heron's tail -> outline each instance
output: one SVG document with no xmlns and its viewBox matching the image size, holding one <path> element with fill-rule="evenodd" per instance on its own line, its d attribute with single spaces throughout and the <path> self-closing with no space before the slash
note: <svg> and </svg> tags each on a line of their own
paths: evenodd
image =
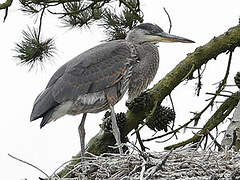
<svg viewBox="0 0 240 180">
<path fill-rule="evenodd" d="M 40 118 L 43 118 L 41 124 L 40 123 L 40 128 L 41 128 L 45 125 L 51 121 L 51 119 L 52 115 L 55 110 L 54 110 L 59 104 L 54 99 L 51 93 L 51 89 L 48 88 L 43 91 L 43 92 L 39 94 L 34 103 L 33 109 L 30 117 L 30 121 L 32 121 L 36 120 Z"/>
</svg>

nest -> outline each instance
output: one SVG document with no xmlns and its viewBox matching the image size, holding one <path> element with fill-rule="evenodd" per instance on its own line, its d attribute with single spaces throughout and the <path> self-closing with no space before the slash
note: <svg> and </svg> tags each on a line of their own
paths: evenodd
<svg viewBox="0 0 240 180">
<path fill-rule="evenodd" d="M 71 170 L 71 178 L 61 178 L 61 180 L 99 179 L 124 180 L 155 179 L 174 180 L 178 179 L 185 180 L 194 180 L 199 179 L 203 180 L 234 179 L 240 179 L 240 155 L 238 152 L 230 151 L 215 152 L 211 151 L 197 151 L 194 149 L 186 148 L 184 149 L 171 151 L 166 151 L 158 153 L 147 153 L 141 152 L 123 155 L 115 154 L 104 154 L 100 156 L 96 156 L 89 153 L 90 157 L 85 157 L 85 160 L 73 166 L 68 166 Z M 60 178 L 52 178 L 56 180 Z"/>
</svg>

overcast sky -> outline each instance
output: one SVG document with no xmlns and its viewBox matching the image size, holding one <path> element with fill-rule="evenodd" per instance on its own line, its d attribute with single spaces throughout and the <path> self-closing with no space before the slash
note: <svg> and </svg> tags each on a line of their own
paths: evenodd
<svg viewBox="0 0 240 180">
<path fill-rule="evenodd" d="M 105 36 L 101 29 L 97 28 L 80 30 L 76 29 L 70 30 L 66 28 L 61 28 L 62 24 L 52 16 L 48 16 L 43 23 L 43 33 L 48 37 L 54 37 L 56 41 L 57 54 L 51 61 L 46 63 L 44 69 L 40 69 L 29 72 L 27 67 L 21 66 L 17 66 L 17 61 L 13 58 L 15 43 L 20 41 L 22 37 L 21 31 L 27 29 L 27 25 L 32 25 L 35 19 L 24 15 L 18 10 L 19 6 L 15 0 L 13 5 L 9 10 L 7 19 L 5 23 L 0 23 L 0 45 L 1 49 L 0 72 L 1 89 L 0 98 L 1 114 L 0 137 L 0 178 L 15 180 L 27 178 L 28 180 L 35 179 L 40 176 L 45 176 L 31 167 L 14 160 L 6 155 L 9 153 L 34 164 L 50 175 L 56 168 L 69 159 L 78 152 L 80 148 L 77 128 L 81 119 L 81 115 L 77 116 L 66 116 L 55 122 L 49 124 L 40 130 L 39 128 L 40 120 L 30 123 L 29 118 L 35 98 L 45 87 L 52 74 L 63 64 L 80 53 L 88 49 L 101 43 Z M 238 24 L 238 19 L 240 16 L 240 2 L 236 0 L 221 1 L 217 0 L 210 1 L 206 0 L 197 1 L 187 0 L 178 1 L 170 0 L 142 0 L 142 7 L 145 17 L 145 22 L 149 22 L 157 24 L 168 32 L 169 23 L 166 15 L 163 10 L 163 6 L 167 9 L 171 17 L 173 25 L 172 30 L 172 34 L 182 36 L 194 40 L 196 44 L 159 44 L 160 58 L 160 65 L 158 73 L 154 81 L 156 83 L 182 60 L 185 58 L 187 53 L 193 52 L 195 48 L 205 44 L 215 36 L 222 34 L 230 28 Z M 202 98 L 196 98 L 194 90 L 196 81 L 192 81 L 186 84 L 185 82 L 174 90 L 172 94 L 177 114 L 176 124 L 182 124 L 188 121 L 193 115 L 189 112 L 200 110 L 206 104 L 205 99 L 209 98 L 204 92 L 214 92 L 216 87 L 213 83 L 220 81 L 224 74 L 228 57 L 225 55 L 220 55 L 217 59 L 209 62 L 203 80 Z M 86 142 L 99 131 L 99 126 L 103 113 L 88 115 L 85 126 L 86 132 Z M 238 48 L 233 55 L 232 70 L 234 73 L 229 76 L 231 82 L 228 84 L 233 84 L 232 80 L 236 72 L 239 71 L 240 63 L 240 52 Z M 162 151 L 164 144 L 152 142 L 145 145 L 151 148 L 151 151 Z M 126 96 L 116 105 L 115 110 L 118 112 L 126 110 L 125 105 Z M 142 130 L 142 137 L 150 137 L 154 132 L 147 130 Z M 179 134 L 180 139 L 170 142 L 177 142 L 185 138 L 189 137 L 189 134 Z M 4 15 L 4 11 L 0 11 L 0 19 L 3 20 Z M 203 120 L 200 121 L 200 127 L 208 117 L 204 116 Z M 170 104 L 167 98 L 163 103 L 166 105 Z"/>
</svg>

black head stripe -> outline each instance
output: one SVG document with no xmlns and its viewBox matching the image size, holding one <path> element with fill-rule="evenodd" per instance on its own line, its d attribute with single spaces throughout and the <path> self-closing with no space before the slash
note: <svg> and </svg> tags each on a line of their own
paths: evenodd
<svg viewBox="0 0 240 180">
<path fill-rule="evenodd" d="M 149 23 L 143 23 L 135 27 L 135 29 L 141 29 L 146 30 L 150 32 L 156 33 L 163 32 L 163 31 L 159 26 Z"/>
</svg>

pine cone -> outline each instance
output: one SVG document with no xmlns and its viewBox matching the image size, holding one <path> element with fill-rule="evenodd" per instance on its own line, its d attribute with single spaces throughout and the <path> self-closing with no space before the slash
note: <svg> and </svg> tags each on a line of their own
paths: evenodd
<svg viewBox="0 0 240 180">
<path fill-rule="evenodd" d="M 103 130 L 112 131 L 112 125 L 111 112 L 109 111 L 107 111 L 104 116 L 104 121 L 100 126 Z M 117 113 L 116 116 L 117 124 L 121 134 L 121 131 L 122 133 L 124 127 L 125 127 L 126 122 L 126 118 L 125 113 L 120 112 L 122 113 Z"/>
<path fill-rule="evenodd" d="M 153 116 L 154 119 L 153 119 L 149 122 L 146 123 L 148 127 L 152 130 L 156 131 L 165 130 L 163 131 L 167 132 L 167 128 L 169 124 L 175 120 L 175 113 L 172 109 L 168 107 L 164 107 L 160 105 L 158 105 L 155 112 Z"/>
<path fill-rule="evenodd" d="M 238 72 L 234 78 L 236 84 L 239 89 L 240 89 L 240 72 Z"/>
<path fill-rule="evenodd" d="M 135 112 L 139 112 L 143 110 L 146 110 L 147 106 L 147 105 L 151 100 L 151 98 L 150 98 L 148 93 L 144 92 L 142 93 L 141 94 L 141 95 L 135 98 L 130 102 L 127 102 L 126 105 L 130 111 Z"/>
</svg>

